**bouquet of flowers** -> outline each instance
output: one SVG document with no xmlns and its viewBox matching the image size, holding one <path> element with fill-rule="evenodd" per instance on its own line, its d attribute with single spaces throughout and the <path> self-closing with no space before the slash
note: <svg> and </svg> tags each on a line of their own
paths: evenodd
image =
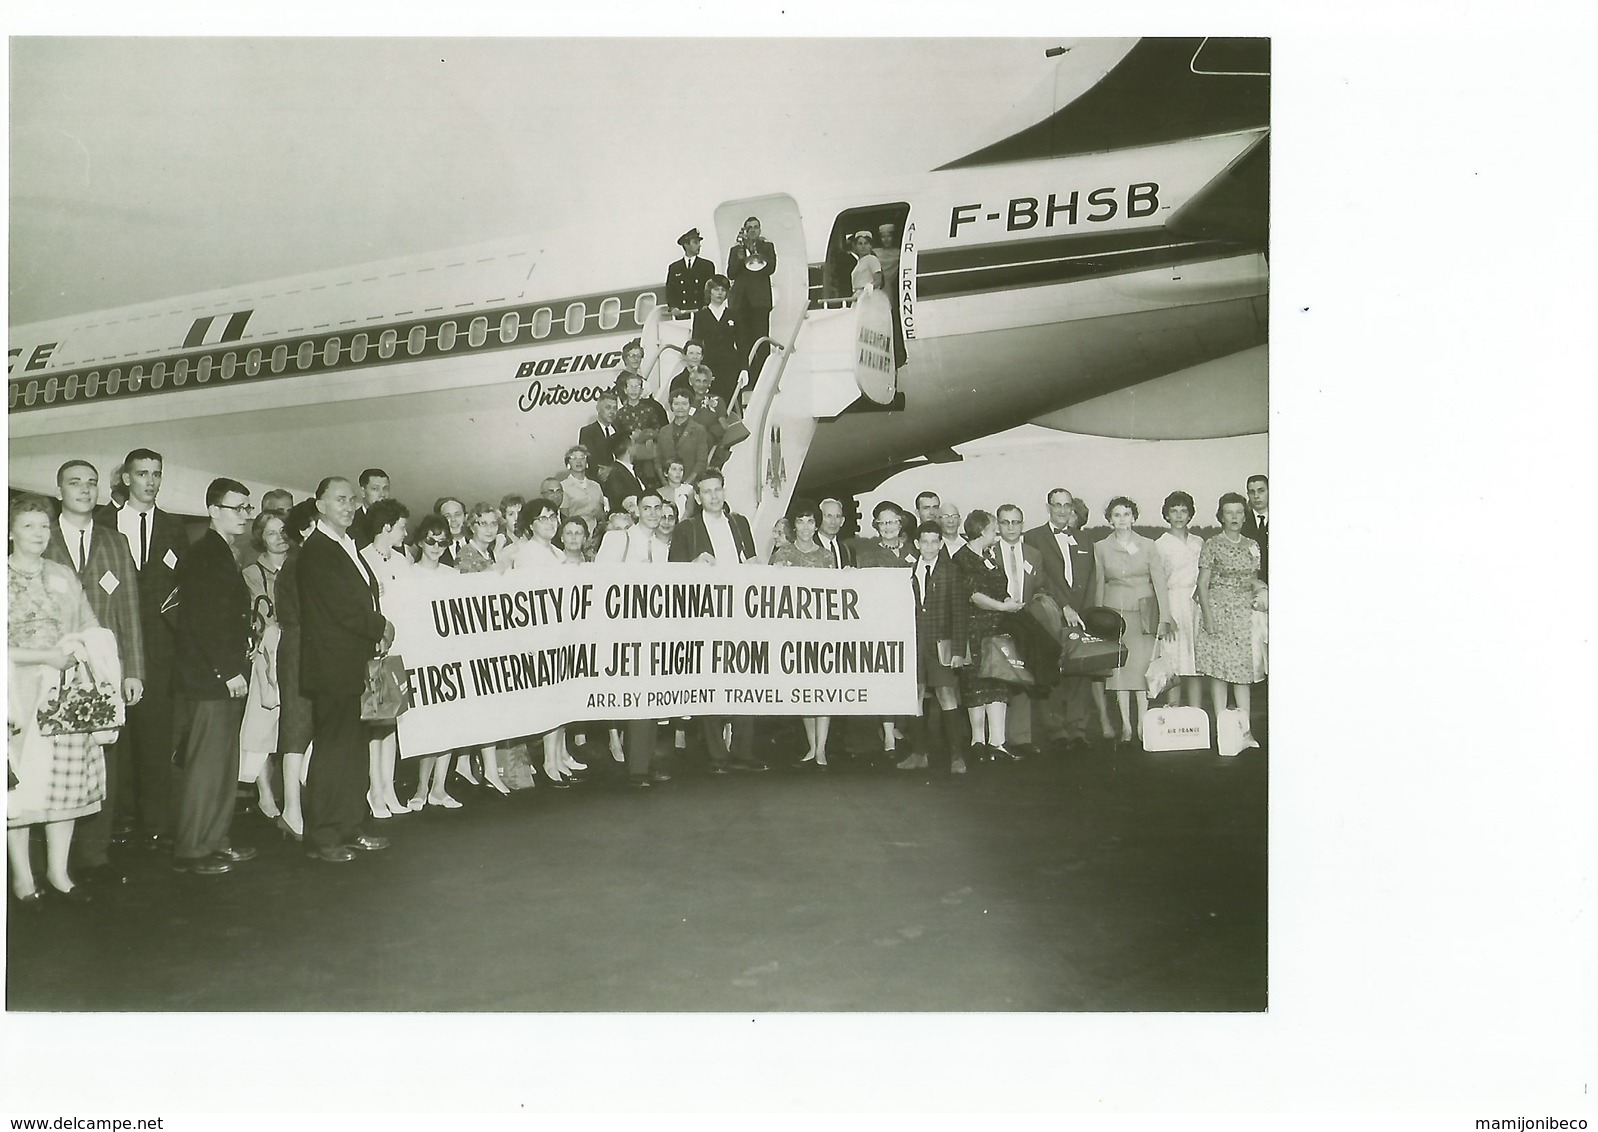
<svg viewBox="0 0 1598 1132">
<path fill-rule="evenodd" d="M 58 685 L 47 697 L 38 710 L 37 716 L 41 735 L 48 736 L 84 733 L 109 733 L 111 738 L 102 741 L 97 734 L 96 742 L 115 741 L 115 731 L 124 723 L 124 708 L 119 689 L 110 681 L 95 682 L 86 664 L 80 663 L 63 672 Z"/>
</svg>

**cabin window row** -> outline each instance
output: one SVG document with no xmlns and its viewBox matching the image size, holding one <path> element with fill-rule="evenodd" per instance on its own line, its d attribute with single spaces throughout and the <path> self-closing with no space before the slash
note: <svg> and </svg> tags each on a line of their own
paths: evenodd
<svg viewBox="0 0 1598 1132">
<path fill-rule="evenodd" d="M 288 344 L 278 344 L 268 353 L 259 347 L 247 351 L 241 364 L 237 352 L 177 359 L 169 369 L 165 361 L 128 367 L 126 374 L 121 367 L 12 383 L 9 392 L 9 407 L 62 401 L 139 392 L 146 383 L 152 389 L 162 389 L 169 379 L 174 387 L 185 386 L 190 379 L 205 385 L 216 372 L 225 382 L 236 376 L 241 365 L 246 376 L 258 376 L 265 369 L 274 375 L 286 372 L 292 359 Z M 330 336 L 318 344 L 315 340 L 302 341 L 291 354 L 295 369 L 307 370 L 320 358 L 323 367 L 335 367 L 347 351 L 341 336 Z M 429 335 L 425 325 L 412 326 L 404 338 L 406 355 L 420 356 L 432 340 L 440 353 L 454 350 L 460 334 L 456 321 L 440 323 L 436 335 Z M 520 313 L 512 310 L 502 315 L 493 329 L 502 344 L 513 345 L 524 330 Z M 581 334 L 590 316 L 584 301 L 569 303 L 562 318 L 562 327 L 567 335 Z M 554 311 L 547 306 L 535 310 L 526 326 L 533 340 L 548 338 L 554 327 Z M 614 330 L 621 321 L 621 299 L 613 297 L 601 301 L 596 316 L 601 330 Z M 346 356 L 351 364 L 362 364 L 374 346 L 367 332 L 359 332 L 351 337 Z M 378 334 L 375 347 L 379 359 L 393 359 L 402 345 L 398 330 L 388 329 Z M 466 330 L 467 345 L 474 348 L 487 344 L 491 321 L 483 315 L 472 319 Z M 656 304 L 656 294 L 647 292 L 638 296 L 632 311 L 633 322 L 641 327 Z"/>
</svg>

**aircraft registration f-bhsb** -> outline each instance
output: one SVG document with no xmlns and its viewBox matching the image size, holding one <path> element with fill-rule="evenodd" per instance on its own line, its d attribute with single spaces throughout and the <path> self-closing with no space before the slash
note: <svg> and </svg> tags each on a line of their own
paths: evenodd
<svg viewBox="0 0 1598 1132">
<path fill-rule="evenodd" d="M 785 193 L 721 202 L 713 216 L 719 268 L 747 216 L 757 216 L 776 251 L 769 355 L 748 383 L 744 438 L 726 461 L 729 502 L 764 540 L 795 494 L 851 494 L 953 446 L 1027 421 L 1149 439 L 1251 434 L 1265 430 L 1269 103 L 1266 41 L 1142 39 L 1075 99 L 1028 127 L 940 168 L 801 203 Z M 55 467 L 70 456 L 96 460 L 104 483 L 128 449 L 150 446 L 166 455 L 165 506 L 200 515 L 206 483 L 218 474 L 307 494 L 321 476 L 382 465 L 412 507 L 447 491 L 470 501 L 535 491 L 593 416 L 597 394 L 613 385 L 626 341 L 643 340 L 648 394 L 661 398 L 678 370 L 690 323 L 669 317 L 662 282 L 673 232 L 606 251 L 588 231 L 318 273 L 10 328 L 8 371 L 11 486 L 53 492 Z M 903 235 L 898 271 L 885 290 L 854 299 L 840 255 L 846 234 L 891 221 Z M 908 363 L 894 365 L 894 313 L 904 334 Z"/>
</svg>

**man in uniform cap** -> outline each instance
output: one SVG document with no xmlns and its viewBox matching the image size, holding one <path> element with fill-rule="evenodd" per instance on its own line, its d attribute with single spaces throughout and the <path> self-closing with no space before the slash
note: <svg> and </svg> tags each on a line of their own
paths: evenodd
<svg viewBox="0 0 1598 1132">
<path fill-rule="evenodd" d="M 668 268 L 666 279 L 667 304 L 674 316 L 692 312 L 705 304 L 705 287 L 715 273 L 714 265 L 699 255 L 702 244 L 702 236 L 697 228 L 691 228 L 677 239 L 684 252 L 684 257 L 671 263 Z"/>
</svg>

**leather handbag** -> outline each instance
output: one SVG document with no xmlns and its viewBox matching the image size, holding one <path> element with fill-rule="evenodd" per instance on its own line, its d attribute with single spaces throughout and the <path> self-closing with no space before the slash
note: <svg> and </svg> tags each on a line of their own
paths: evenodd
<svg viewBox="0 0 1598 1132">
<path fill-rule="evenodd" d="M 37 718 L 40 734 L 47 737 L 83 733 L 109 733 L 111 738 L 102 742 L 115 741 L 115 731 L 125 724 L 125 710 L 121 695 L 115 685 L 109 682 L 96 683 L 87 664 L 80 662 L 61 671 L 56 688 L 38 709 Z"/>
<path fill-rule="evenodd" d="M 361 718 L 363 722 L 394 722 L 411 706 L 403 659 L 395 654 L 368 660 L 365 686 L 361 698 Z"/>
<path fill-rule="evenodd" d="M 1127 648 L 1117 640 L 1107 640 L 1082 629 L 1070 628 L 1061 643 L 1061 673 L 1067 676 L 1104 676 L 1123 666 L 1128 658 Z"/>
<path fill-rule="evenodd" d="M 1024 665 L 1013 637 L 1002 633 L 987 637 L 983 643 L 981 660 L 977 672 L 978 677 L 1018 685 L 1031 685 L 1036 682 Z"/>
</svg>

